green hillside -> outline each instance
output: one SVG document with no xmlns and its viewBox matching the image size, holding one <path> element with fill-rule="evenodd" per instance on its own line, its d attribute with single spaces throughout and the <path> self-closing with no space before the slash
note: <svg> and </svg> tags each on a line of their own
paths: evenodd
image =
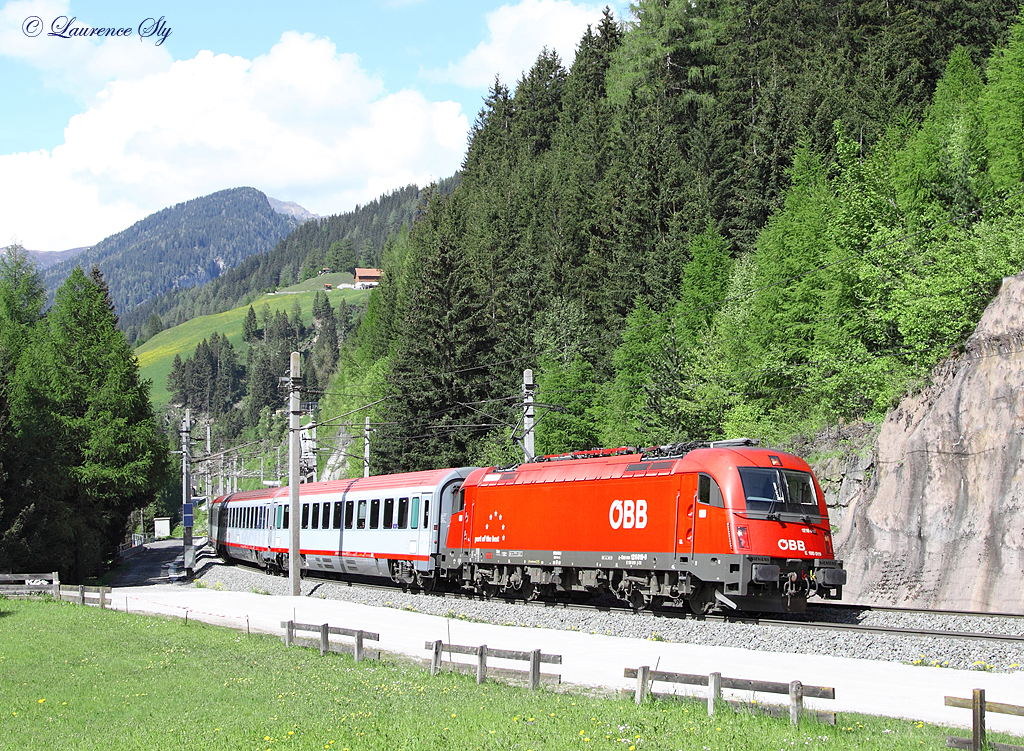
<svg viewBox="0 0 1024 751">
<path fill-rule="evenodd" d="M 243 325 L 249 306 L 245 305 L 222 313 L 198 317 L 159 333 L 136 350 L 141 378 L 152 380 L 151 399 L 154 407 L 159 408 L 170 402 L 170 394 L 167 389 L 167 380 L 175 355 L 180 355 L 183 359 L 192 354 L 199 343 L 216 332 L 227 336 L 243 361 L 249 347 L 243 339 Z M 266 303 L 272 312 L 280 310 L 290 313 L 297 300 L 302 309 L 304 322 L 308 324 L 312 319 L 312 309 L 315 292 L 324 289 L 325 282 L 335 286 L 352 282 L 352 275 L 339 273 L 324 275 L 255 299 L 251 304 L 258 313 Z M 351 305 L 361 305 L 368 294 L 369 290 L 335 289 L 328 293 L 331 305 L 336 307 L 343 299 Z"/>
</svg>

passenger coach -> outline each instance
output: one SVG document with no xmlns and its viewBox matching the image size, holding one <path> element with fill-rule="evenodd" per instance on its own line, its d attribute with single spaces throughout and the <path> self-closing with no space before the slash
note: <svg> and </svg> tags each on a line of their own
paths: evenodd
<svg viewBox="0 0 1024 751">
<path fill-rule="evenodd" d="M 457 489 L 473 468 L 435 470 L 300 485 L 300 551 L 303 569 L 384 577 L 428 588 L 433 586 L 442 528 L 446 527 Z M 278 571 L 288 571 L 290 524 L 289 488 L 285 487 L 256 491 L 239 492 L 216 499 L 211 506 L 211 535 L 221 556 L 247 560 Z"/>
</svg>

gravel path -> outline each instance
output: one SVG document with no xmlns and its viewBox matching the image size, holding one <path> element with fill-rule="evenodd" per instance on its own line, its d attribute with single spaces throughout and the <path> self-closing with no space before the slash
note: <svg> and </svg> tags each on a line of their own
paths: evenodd
<svg viewBox="0 0 1024 751">
<path fill-rule="evenodd" d="M 515 626 L 559 629 L 662 641 L 743 648 L 773 652 L 819 654 L 955 668 L 1013 672 L 1024 671 L 1024 646 L 997 642 L 836 632 L 823 630 L 657 617 L 649 614 L 610 613 L 491 600 L 455 599 L 362 587 L 355 585 L 302 581 L 302 595 L 416 611 L 437 616 Z M 870 625 L 1024 635 L 1024 621 L 1015 619 L 867 612 L 859 622 Z M 278 595 L 291 594 L 287 578 L 269 575 L 243 565 L 226 565 L 211 556 L 195 575 L 199 586 Z M 824 619 L 824 612 L 815 612 L 814 617 Z"/>
</svg>

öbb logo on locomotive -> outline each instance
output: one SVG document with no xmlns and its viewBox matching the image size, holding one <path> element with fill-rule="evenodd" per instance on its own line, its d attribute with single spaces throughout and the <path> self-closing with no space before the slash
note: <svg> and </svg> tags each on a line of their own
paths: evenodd
<svg viewBox="0 0 1024 751">
<path fill-rule="evenodd" d="M 611 504 L 609 512 L 609 523 L 613 529 L 629 529 L 633 528 L 642 529 L 647 526 L 647 502 L 641 498 L 635 501 L 629 500 L 614 500 Z"/>
<path fill-rule="evenodd" d="M 749 440 L 597 451 L 552 456 L 510 467 L 459 467 L 300 485 L 299 507 L 291 511 L 288 487 L 233 493 L 211 503 L 211 539 L 224 557 L 247 560 L 281 573 L 288 571 L 291 525 L 298 526 L 301 567 L 309 571 L 388 578 L 412 589 L 448 588 L 526 599 L 561 597 L 576 592 L 610 593 L 637 608 L 684 604 L 700 614 L 716 608 L 774 612 L 803 610 L 810 596 L 840 600 L 847 576 L 841 561 L 835 559 L 824 496 L 809 466 L 798 456 L 757 448 Z"/>
</svg>

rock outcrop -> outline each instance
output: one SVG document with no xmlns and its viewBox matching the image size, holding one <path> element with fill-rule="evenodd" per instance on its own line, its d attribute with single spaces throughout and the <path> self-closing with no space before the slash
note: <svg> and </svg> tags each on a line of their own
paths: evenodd
<svg viewBox="0 0 1024 751">
<path fill-rule="evenodd" d="M 836 534 L 837 554 L 845 559 L 850 579 L 843 599 L 852 602 L 1024 613 L 1024 274 L 1007 278 L 959 357 L 951 358 L 936 369 L 929 389 L 905 399 L 887 416 L 879 432 L 873 457 L 852 459 L 851 489 L 837 494 L 848 507 L 836 509 L 840 527 Z"/>
</svg>

